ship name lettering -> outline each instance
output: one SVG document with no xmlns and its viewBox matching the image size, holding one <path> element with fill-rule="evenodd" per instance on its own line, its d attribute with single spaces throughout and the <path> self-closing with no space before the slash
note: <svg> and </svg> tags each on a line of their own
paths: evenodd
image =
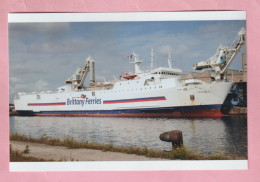
<svg viewBox="0 0 260 182">
<path fill-rule="evenodd" d="M 87 104 L 89 105 L 94 104 L 102 104 L 102 100 L 100 99 L 96 99 L 98 98 L 92 99 L 87 98 L 84 100 L 80 99 L 76 99 L 75 98 L 71 99 L 67 99 L 67 105 L 81 105 L 82 107 Z"/>
<path fill-rule="evenodd" d="M 84 103 L 84 100 L 72 99 L 67 99 L 67 105 L 82 105 L 83 107 Z"/>
<path fill-rule="evenodd" d="M 86 104 L 101 104 L 101 99 L 96 99 L 98 98 L 93 99 L 90 99 L 86 98 Z"/>
</svg>

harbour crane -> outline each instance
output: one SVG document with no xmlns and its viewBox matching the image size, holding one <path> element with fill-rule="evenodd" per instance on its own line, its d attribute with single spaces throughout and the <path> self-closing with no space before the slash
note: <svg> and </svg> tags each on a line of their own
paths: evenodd
<svg viewBox="0 0 260 182">
<path fill-rule="evenodd" d="M 228 68 L 241 48 L 245 43 L 246 39 L 246 31 L 244 27 L 242 27 L 230 47 L 220 45 L 217 50 L 216 54 L 212 57 L 205 61 L 200 62 L 196 64 L 193 64 L 193 68 L 196 70 L 201 70 L 206 68 L 210 68 L 212 69 L 211 74 L 211 78 L 214 80 L 223 80 L 227 71 Z"/>
<path fill-rule="evenodd" d="M 91 76 L 90 81 L 90 83 L 94 83 L 95 81 L 95 62 L 93 58 L 89 56 L 86 60 L 85 66 L 82 68 L 78 68 L 72 77 L 64 81 L 67 82 L 65 83 L 71 84 L 75 87 L 74 88 L 80 89 L 83 88 L 83 85 L 86 78 L 89 72 L 90 72 Z"/>
</svg>

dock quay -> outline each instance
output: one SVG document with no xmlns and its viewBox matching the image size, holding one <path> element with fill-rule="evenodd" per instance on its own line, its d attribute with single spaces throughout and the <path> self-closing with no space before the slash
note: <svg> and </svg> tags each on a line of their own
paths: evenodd
<svg viewBox="0 0 260 182">
<path fill-rule="evenodd" d="M 233 108 L 230 110 L 229 115 L 242 115 L 247 114 L 247 108 L 245 107 L 237 107 Z"/>
<path fill-rule="evenodd" d="M 231 108 L 231 109 L 228 115 L 246 115 L 247 113 L 247 107 L 234 107 L 236 108 Z M 19 116 L 19 112 L 18 114 L 15 110 L 13 110 L 9 112 L 9 116 Z"/>
</svg>

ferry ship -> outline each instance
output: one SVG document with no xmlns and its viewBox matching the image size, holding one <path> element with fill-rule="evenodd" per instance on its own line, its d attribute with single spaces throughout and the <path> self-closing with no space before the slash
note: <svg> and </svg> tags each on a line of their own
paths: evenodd
<svg viewBox="0 0 260 182">
<path fill-rule="evenodd" d="M 245 42 L 245 30 L 242 28 L 231 47 L 219 47 L 216 54 L 208 60 L 194 65 L 194 69 L 212 68 L 212 82 L 206 83 L 200 80 L 193 79 L 181 81 L 182 71 L 171 67 L 170 55 L 168 59 L 168 67 L 161 67 L 155 68 L 153 59 L 153 49 L 151 53 L 150 67 L 149 71 L 142 71 L 140 65 L 142 62 L 134 51 L 130 57 L 135 68 L 133 73 L 123 73 L 116 79 L 109 81 L 97 82 L 95 79 L 95 61 L 92 57 L 88 57 L 84 67 L 76 70 L 75 74 L 70 78 L 64 81 L 67 83 L 54 92 L 49 91 L 37 93 L 18 93 L 14 100 L 15 107 L 16 111 L 22 115 L 51 116 L 70 116 L 93 117 L 219 117 L 225 115 L 227 108 L 223 103 L 231 88 L 233 83 L 225 79 L 225 73 L 227 68 L 231 63 L 237 53 Z M 83 84 L 88 74 L 90 77 L 90 81 L 87 87 Z"/>
</svg>

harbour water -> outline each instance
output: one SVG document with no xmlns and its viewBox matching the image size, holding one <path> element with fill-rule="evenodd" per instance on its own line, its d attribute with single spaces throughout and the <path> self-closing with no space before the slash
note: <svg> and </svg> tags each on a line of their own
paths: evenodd
<svg viewBox="0 0 260 182">
<path fill-rule="evenodd" d="M 162 132 L 174 130 L 181 130 L 183 133 L 183 141 L 186 148 L 193 151 L 193 152 L 210 155 L 221 154 L 229 156 L 238 156 L 242 158 L 247 158 L 247 117 L 233 117 L 211 118 L 192 118 L 194 119 L 182 118 L 109 118 L 87 117 L 30 117 L 10 116 L 10 133 L 15 133 L 24 134 L 32 137 L 39 138 L 43 135 L 47 135 L 49 137 L 63 139 L 67 137 L 73 138 L 78 141 L 85 141 L 103 144 L 112 144 L 116 146 L 127 146 L 146 147 L 150 149 L 161 150 L 171 150 L 171 143 L 160 141 L 159 136 Z"/>
</svg>

